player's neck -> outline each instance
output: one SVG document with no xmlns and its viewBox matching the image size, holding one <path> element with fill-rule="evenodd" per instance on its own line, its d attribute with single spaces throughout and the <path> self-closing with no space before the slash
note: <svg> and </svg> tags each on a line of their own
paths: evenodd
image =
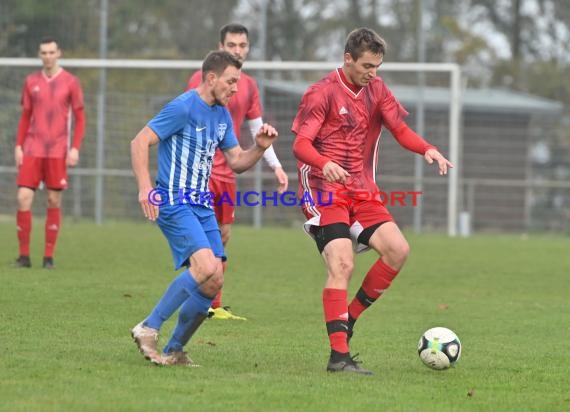
<svg viewBox="0 0 570 412">
<path fill-rule="evenodd" d="M 201 83 L 195 90 L 199 96 L 207 105 L 212 106 L 215 104 L 215 100 L 211 92 L 205 87 L 204 83 Z"/>
<path fill-rule="evenodd" d="M 42 70 L 44 74 L 45 75 L 49 78 L 53 77 L 59 73 L 61 69 L 61 67 L 57 64 L 50 68 L 43 68 Z"/>
<path fill-rule="evenodd" d="M 354 93 L 358 93 L 362 88 L 361 86 L 358 86 L 351 82 L 349 78 L 344 70 L 344 67 L 341 67 L 338 71 L 342 82 Z"/>
</svg>

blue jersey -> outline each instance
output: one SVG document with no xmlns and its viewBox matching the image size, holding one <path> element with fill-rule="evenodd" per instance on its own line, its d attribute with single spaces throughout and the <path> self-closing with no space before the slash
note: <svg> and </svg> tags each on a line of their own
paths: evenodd
<svg viewBox="0 0 570 412">
<path fill-rule="evenodd" d="M 190 90 L 171 101 L 147 124 L 158 136 L 160 140 L 158 151 L 158 173 L 156 181 L 157 186 L 168 191 L 170 204 L 188 203 L 201 205 L 211 208 L 211 201 L 208 197 L 208 184 L 212 168 L 214 155 L 217 147 L 226 150 L 239 145 L 234 133 L 231 116 L 226 108 L 220 105 L 210 106 L 202 100 L 195 90 Z"/>
</svg>

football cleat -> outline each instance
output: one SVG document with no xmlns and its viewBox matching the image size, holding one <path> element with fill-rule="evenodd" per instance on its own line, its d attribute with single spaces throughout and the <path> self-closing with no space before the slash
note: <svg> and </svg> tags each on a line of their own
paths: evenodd
<svg viewBox="0 0 570 412">
<path fill-rule="evenodd" d="M 43 265 L 42 263 L 43 268 L 48 269 L 53 269 L 55 268 L 54 263 L 54 261 L 52 257 L 44 257 L 43 260 Z"/>
<path fill-rule="evenodd" d="M 31 266 L 30 256 L 24 256 L 20 255 L 16 260 L 15 263 L 15 267 L 22 268 L 30 268 Z"/>
<path fill-rule="evenodd" d="M 208 317 L 212 319 L 229 320 L 248 320 L 244 317 L 238 316 L 233 314 L 230 310 L 230 306 L 223 306 L 225 307 L 210 308 L 208 312 Z"/>
<path fill-rule="evenodd" d="M 165 353 L 161 354 L 160 359 L 161 363 L 160 364 L 164 366 L 177 366 L 196 367 L 201 366 L 197 364 L 186 354 L 188 353 L 181 351 L 171 351 L 173 352 Z"/>
<path fill-rule="evenodd" d="M 342 354 L 338 353 L 332 353 L 327 366 L 327 372 L 348 372 L 360 374 L 365 375 L 371 375 L 374 373 L 363 368 L 359 365 L 360 361 L 356 359 L 358 355 L 350 356 L 350 353 Z"/>
<path fill-rule="evenodd" d="M 145 326 L 140 321 L 131 331 L 131 335 L 136 344 L 141 354 L 148 360 L 156 364 L 162 364 L 161 357 L 157 350 L 159 335 L 158 330 Z"/>
</svg>

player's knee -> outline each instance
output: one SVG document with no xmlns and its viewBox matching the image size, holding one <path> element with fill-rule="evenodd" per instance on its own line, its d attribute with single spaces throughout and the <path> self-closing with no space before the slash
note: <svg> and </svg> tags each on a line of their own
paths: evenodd
<svg viewBox="0 0 570 412">
<path fill-rule="evenodd" d="M 398 256 L 402 261 L 403 264 L 407 259 L 410 253 L 410 247 L 407 241 L 404 241 L 399 245 L 397 253 Z"/>
<path fill-rule="evenodd" d="M 222 289 L 224 281 L 223 274 L 218 268 L 215 273 L 211 276 L 202 284 L 200 288 L 202 292 L 205 296 L 213 297 Z"/>
<path fill-rule="evenodd" d="M 214 276 L 218 271 L 218 263 L 216 259 L 208 259 L 207 261 L 203 262 L 201 269 L 202 272 L 205 277 L 209 278 Z"/>
<path fill-rule="evenodd" d="M 338 278 L 349 280 L 351 278 L 354 268 L 354 263 L 353 259 L 347 258 L 340 258 L 332 265 L 329 272 L 331 277 Z"/>
<path fill-rule="evenodd" d="M 47 201 L 47 207 L 50 208 L 59 208 L 61 204 L 61 194 L 56 192 L 48 192 Z"/>
<path fill-rule="evenodd" d="M 224 283 L 224 279 L 222 275 L 220 274 L 221 275 L 216 275 L 212 277 L 211 286 L 213 290 L 214 293 L 216 293 L 221 289 L 222 289 Z"/>
<path fill-rule="evenodd" d="M 387 253 L 385 257 L 392 267 L 399 269 L 404 265 L 410 252 L 410 247 L 408 243 L 404 238 L 401 241 L 393 243 L 389 248 Z"/>
<path fill-rule="evenodd" d="M 33 200 L 33 192 L 26 190 L 18 190 L 17 194 L 17 198 L 18 206 L 19 210 L 29 210 L 31 207 Z"/>
</svg>

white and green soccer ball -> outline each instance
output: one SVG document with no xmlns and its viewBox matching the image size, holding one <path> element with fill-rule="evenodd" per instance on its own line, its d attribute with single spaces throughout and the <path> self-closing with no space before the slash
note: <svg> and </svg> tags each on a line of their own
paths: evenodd
<svg viewBox="0 0 570 412">
<path fill-rule="evenodd" d="M 443 327 L 435 327 L 428 330 L 420 337 L 418 345 L 418 354 L 423 363 L 432 369 L 441 370 L 449 368 L 457 362 L 461 355 L 461 342 L 455 333 L 450 329 Z"/>
</svg>

